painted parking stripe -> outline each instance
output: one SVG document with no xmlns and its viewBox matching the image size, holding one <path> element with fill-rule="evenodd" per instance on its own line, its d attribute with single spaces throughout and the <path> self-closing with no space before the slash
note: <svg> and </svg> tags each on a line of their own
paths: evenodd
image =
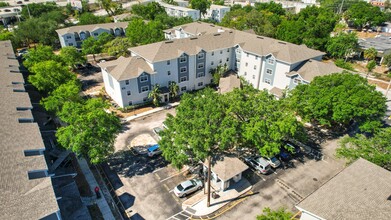
<svg viewBox="0 0 391 220">
<path fill-rule="evenodd" d="M 165 168 L 166 167 L 162 167 L 160 168 L 159 168 L 153 171 L 152 173 L 155 173 Z"/>
<path fill-rule="evenodd" d="M 159 181 L 162 182 L 163 182 L 169 179 L 179 175 L 180 174 L 186 172 L 187 170 L 186 169 L 182 171 L 172 175 L 162 180 Z"/>
</svg>

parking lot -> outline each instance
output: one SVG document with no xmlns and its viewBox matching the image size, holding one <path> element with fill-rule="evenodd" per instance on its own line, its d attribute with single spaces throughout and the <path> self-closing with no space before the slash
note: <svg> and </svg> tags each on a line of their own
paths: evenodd
<svg viewBox="0 0 391 220">
<path fill-rule="evenodd" d="M 149 157 L 144 153 L 138 154 L 131 150 L 131 142 L 137 139 L 142 139 L 148 142 L 157 141 L 157 136 L 152 129 L 156 127 L 161 127 L 167 113 L 175 114 L 174 109 L 168 109 L 135 120 L 125 124 L 122 132 L 115 142 L 116 152 L 109 161 L 110 173 L 110 179 L 115 182 L 116 193 L 120 198 L 132 219 L 167 219 L 182 212 L 182 204 L 188 198 L 178 198 L 173 194 L 173 189 L 184 180 L 192 178 L 185 170 L 178 170 L 170 166 L 161 156 Z M 283 206 L 295 213 L 294 205 L 311 193 L 337 173 L 344 168 L 344 161 L 333 158 L 337 140 L 322 143 L 323 155 L 321 160 L 310 159 L 306 157 L 293 159 L 289 165 L 281 166 L 267 175 L 260 174 L 250 169 L 243 174 L 253 185 L 252 191 L 254 195 L 248 196 L 243 202 L 222 214 L 217 218 L 226 219 L 253 219 L 262 212 L 263 207 L 277 208 Z"/>
</svg>

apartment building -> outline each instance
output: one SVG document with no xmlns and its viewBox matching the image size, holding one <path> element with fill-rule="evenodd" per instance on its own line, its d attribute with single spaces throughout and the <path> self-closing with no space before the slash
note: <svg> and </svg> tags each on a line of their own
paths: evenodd
<svg viewBox="0 0 391 220">
<path fill-rule="evenodd" d="M 0 190 L 0 196 L 1 200 L 0 211 L 0 219 L 14 220 L 27 219 L 61 219 L 61 215 L 48 170 L 44 154 L 45 148 L 38 124 L 34 120 L 31 109 L 33 109 L 29 96 L 24 87 L 24 79 L 19 69 L 19 64 L 16 58 L 10 41 L 0 41 L 0 108 L 1 112 L 0 117 L 0 148 L 1 152 L 0 157 Z"/>
<path fill-rule="evenodd" d="M 126 29 L 128 25 L 128 22 L 119 22 L 115 23 L 109 23 L 97 24 L 87 25 L 73 26 L 56 30 L 62 47 L 68 46 L 72 46 L 80 48 L 83 41 L 84 40 L 91 36 L 97 38 L 101 34 L 105 32 L 111 34 L 116 37 L 125 35 Z"/>
<path fill-rule="evenodd" d="M 142 46 L 130 48 L 131 57 L 127 58 L 122 57 L 115 61 L 101 63 L 102 73 L 106 91 L 118 104 L 123 107 L 148 101 L 148 95 L 155 84 L 159 84 L 161 88 L 163 101 L 168 101 L 168 89 L 170 82 L 176 82 L 180 89 L 179 93 L 200 89 L 211 83 L 212 77 L 210 71 L 220 65 L 226 66 L 230 70 L 235 71 L 257 89 L 266 89 L 278 96 L 282 94 L 283 89 L 291 89 L 301 83 L 308 83 L 316 76 L 329 74 L 343 71 L 331 63 L 325 63 L 321 61 L 324 53 L 316 50 L 310 49 L 303 45 L 297 45 L 270 38 L 259 36 L 245 32 L 227 29 L 201 22 L 195 22 L 186 25 L 181 28 L 177 27 L 173 29 L 182 29 L 188 36 Z M 211 32 L 204 32 L 198 29 L 201 25 Z"/>
<path fill-rule="evenodd" d="M 198 10 L 185 7 L 177 6 L 165 3 L 159 1 L 158 3 L 166 10 L 166 12 L 169 16 L 178 17 L 190 17 L 194 20 L 199 20 L 200 18 L 200 11 Z"/>
<path fill-rule="evenodd" d="M 205 19 L 210 19 L 217 22 L 221 22 L 224 16 L 230 11 L 230 7 L 229 6 L 225 6 L 217 5 L 212 4 L 209 9 L 208 9 L 206 14 L 202 16 Z"/>
</svg>

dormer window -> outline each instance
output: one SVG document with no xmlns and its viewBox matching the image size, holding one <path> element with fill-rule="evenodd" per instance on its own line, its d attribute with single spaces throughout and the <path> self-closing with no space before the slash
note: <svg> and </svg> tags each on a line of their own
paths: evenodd
<svg viewBox="0 0 391 220">
<path fill-rule="evenodd" d="M 182 55 L 180 58 L 180 63 L 183 63 L 187 61 L 186 56 Z"/>
<path fill-rule="evenodd" d="M 269 58 L 268 63 L 273 65 L 275 61 L 274 58 Z"/>
</svg>

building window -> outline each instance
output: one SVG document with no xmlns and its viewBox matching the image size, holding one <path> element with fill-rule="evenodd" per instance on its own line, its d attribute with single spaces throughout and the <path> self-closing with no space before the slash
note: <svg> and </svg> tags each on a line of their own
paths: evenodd
<svg viewBox="0 0 391 220">
<path fill-rule="evenodd" d="M 247 57 L 249 57 L 249 53 L 247 53 Z"/>
<path fill-rule="evenodd" d="M 229 58 L 227 58 L 226 61 L 229 62 Z"/>
<path fill-rule="evenodd" d="M 274 64 L 274 59 L 273 58 L 269 58 L 268 63 L 270 64 Z"/>
<path fill-rule="evenodd" d="M 219 61 L 220 65 L 222 62 L 221 58 Z"/>
<path fill-rule="evenodd" d="M 141 87 L 141 92 L 144 92 L 149 91 L 149 86 L 145 86 Z"/>
<path fill-rule="evenodd" d="M 186 56 L 182 55 L 180 58 L 180 63 L 183 63 L 187 61 Z"/>
<path fill-rule="evenodd" d="M 198 53 L 198 59 L 204 59 L 204 53 L 200 53 L 199 55 Z"/>
<path fill-rule="evenodd" d="M 71 39 L 72 37 L 71 36 L 67 36 L 66 39 Z"/>
<path fill-rule="evenodd" d="M 255 60 L 258 60 L 258 56 L 255 56 Z"/>
<path fill-rule="evenodd" d="M 214 56 L 214 51 L 212 51 L 212 56 Z"/>
<path fill-rule="evenodd" d="M 131 92 L 129 91 L 127 91 L 127 95 L 130 96 L 131 94 Z"/>
<path fill-rule="evenodd" d="M 148 81 L 148 76 L 147 75 L 143 75 L 141 76 L 140 77 L 140 82 L 144 82 Z"/>
<path fill-rule="evenodd" d="M 171 75 L 171 72 L 169 71 L 167 71 L 167 75 Z"/>
<path fill-rule="evenodd" d="M 270 75 L 274 74 L 272 73 L 274 72 L 270 69 L 266 69 L 266 73 Z"/>
<path fill-rule="evenodd" d="M 264 82 L 270 85 L 271 84 L 271 80 L 269 79 L 264 79 Z"/>
<path fill-rule="evenodd" d="M 132 101 L 129 101 L 128 104 L 129 106 L 132 105 Z"/>
<path fill-rule="evenodd" d="M 185 67 L 181 67 L 180 69 L 180 73 L 183 73 L 187 71 L 187 68 Z"/>
<path fill-rule="evenodd" d="M 247 72 L 245 72 L 244 74 L 246 77 L 247 73 Z"/>
<path fill-rule="evenodd" d="M 183 82 L 187 81 L 187 77 L 185 76 L 180 78 L 180 82 Z"/>
<path fill-rule="evenodd" d="M 125 84 L 128 85 L 129 85 L 129 80 L 125 80 Z"/>
<path fill-rule="evenodd" d="M 147 102 L 148 101 L 148 97 L 144 97 L 143 100 L 143 102 Z"/>
<path fill-rule="evenodd" d="M 94 33 L 94 36 L 98 36 L 98 33 Z"/>
<path fill-rule="evenodd" d="M 212 60 L 211 65 L 214 65 L 214 62 Z"/>
<path fill-rule="evenodd" d="M 246 68 L 248 65 L 247 61 L 245 64 Z"/>
<path fill-rule="evenodd" d="M 255 79 L 255 75 L 253 75 L 253 79 Z"/>
<path fill-rule="evenodd" d="M 197 73 L 197 78 L 200 77 L 204 77 L 205 75 L 205 73 L 204 72 L 201 72 Z"/>
<path fill-rule="evenodd" d="M 127 88 L 123 87 L 122 86 L 122 90 L 125 90 Z"/>
<path fill-rule="evenodd" d="M 181 90 L 182 92 L 187 90 L 186 86 L 182 87 L 181 86 Z"/>
<path fill-rule="evenodd" d="M 230 49 L 228 47 L 227 52 L 230 52 Z"/>
<path fill-rule="evenodd" d="M 74 44 L 73 43 L 69 43 L 69 46 L 74 46 Z"/>
<path fill-rule="evenodd" d="M 220 53 L 221 55 L 223 52 L 223 50 L 221 50 Z"/>
<path fill-rule="evenodd" d="M 293 84 L 301 84 L 302 81 L 299 79 L 295 78 L 293 82 L 295 83 Z"/>
<path fill-rule="evenodd" d="M 254 69 L 255 71 L 257 67 L 255 66 L 257 65 L 254 65 Z"/>
<path fill-rule="evenodd" d="M 203 82 L 199 82 L 198 84 L 199 88 L 201 86 L 203 86 Z"/>
</svg>

